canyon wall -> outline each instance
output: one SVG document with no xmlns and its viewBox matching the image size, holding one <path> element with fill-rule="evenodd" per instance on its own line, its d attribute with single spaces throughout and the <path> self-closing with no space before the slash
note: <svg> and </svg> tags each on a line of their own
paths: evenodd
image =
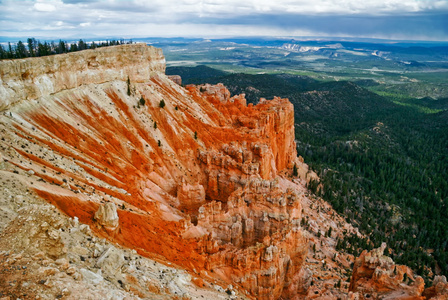
<svg viewBox="0 0 448 300">
<path fill-rule="evenodd" d="M 160 48 L 149 47 L 144 44 L 133 44 L 100 48 L 64 54 L 35 58 L 37 57 L 15 60 L 0 60 L 0 110 L 3 110 L 12 104 L 19 101 L 36 99 L 87 84 L 99 84 L 114 80 L 126 81 L 128 76 L 133 82 L 142 82 L 147 81 L 152 73 L 163 73 L 165 69 L 165 59 Z"/>
<path fill-rule="evenodd" d="M 292 104 L 286 99 L 261 100 L 258 105 L 246 105 L 244 95 L 231 97 L 229 91 L 222 85 L 187 86 L 186 90 L 164 75 L 164 59 L 161 50 L 143 45 L 125 45 L 47 57 L 1 62 L 2 79 L 0 129 L 3 137 L 0 143 L 3 170 L 20 175 L 33 191 L 69 216 L 89 225 L 96 234 L 136 250 L 141 254 L 185 269 L 199 277 L 215 281 L 223 286 L 231 284 L 258 299 L 293 298 L 299 288 L 296 283 L 308 249 L 308 241 L 301 228 L 303 189 L 291 182 L 293 165 L 303 165 L 297 157 L 294 139 L 294 116 Z M 302 171 L 304 180 L 312 173 Z"/>
</svg>

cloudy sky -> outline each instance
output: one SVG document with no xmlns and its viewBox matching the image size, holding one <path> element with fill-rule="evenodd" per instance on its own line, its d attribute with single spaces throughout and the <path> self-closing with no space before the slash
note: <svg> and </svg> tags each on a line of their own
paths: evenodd
<svg viewBox="0 0 448 300">
<path fill-rule="evenodd" d="M 174 37 L 263 36 L 315 36 L 362 37 L 395 39 L 448 41 L 448 0 L 149 0 L 0 0 L 0 36 L 19 37 L 58 38 L 115 36 L 127 38 L 132 37 Z"/>
</svg>

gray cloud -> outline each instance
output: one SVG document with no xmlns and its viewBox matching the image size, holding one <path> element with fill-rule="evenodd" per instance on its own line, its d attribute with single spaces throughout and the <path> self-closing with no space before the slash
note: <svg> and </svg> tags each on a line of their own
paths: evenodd
<svg viewBox="0 0 448 300">
<path fill-rule="evenodd" d="M 427 36 L 436 35 L 440 38 L 448 37 L 448 14 L 429 14 L 417 15 L 389 16 L 347 15 L 349 16 L 337 15 L 312 16 L 296 14 L 265 14 L 261 15 L 254 15 L 242 17 L 221 19 L 219 23 L 223 25 L 230 25 L 234 24 L 243 25 L 260 25 L 271 27 L 281 28 L 288 30 L 302 29 L 310 31 L 325 33 L 330 36 L 335 35 L 366 36 L 370 35 L 397 36 L 411 36 L 416 35 L 420 36 L 427 35 Z M 204 18 L 200 20 L 185 19 L 184 22 L 198 22 L 204 24 L 216 24 L 217 20 L 213 18 Z"/>
<path fill-rule="evenodd" d="M 448 40 L 448 1 L 440 0 L 389 0 L 385 1 L 373 0 L 369 1 L 349 0 L 264 0 L 252 1 L 230 0 L 157 0 L 150 1 L 138 0 L 127 1 L 121 0 L 28 0 L 22 1 L 0 0 L 0 19 L 1 29 L 0 36 L 23 36 L 31 34 L 42 36 L 51 36 L 60 35 L 61 39 L 66 36 L 87 34 L 133 36 L 143 35 L 150 36 L 180 36 L 223 35 L 229 34 L 238 35 L 304 35 L 349 36 L 417 39 Z"/>
</svg>

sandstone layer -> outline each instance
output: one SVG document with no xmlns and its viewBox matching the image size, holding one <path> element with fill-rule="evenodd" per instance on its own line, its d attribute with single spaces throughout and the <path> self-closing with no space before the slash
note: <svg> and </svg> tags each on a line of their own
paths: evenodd
<svg viewBox="0 0 448 300">
<path fill-rule="evenodd" d="M 305 275 L 301 270 L 307 254 L 308 239 L 301 230 L 303 187 L 289 180 L 295 163 L 299 168 L 303 183 L 313 175 L 297 157 L 294 139 L 294 116 L 292 104 L 286 99 L 261 100 L 257 106 L 246 105 L 244 95 L 232 97 L 223 85 L 182 88 L 164 75 L 164 59 L 160 50 L 142 45 L 127 45 L 51 57 L 2 62 L 1 105 L 0 129 L 2 133 L 0 144 L 4 171 L 14 173 L 25 181 L 33 191 L 68 215 L 91 227 L 96 234 L 136 250 L 141 254 L 185 269 L 195 276 L 246 291 L 258 299 L 294 298 L 301 290 L 297 283 Z M 65 253 L 54 253 L 54 259 L 64 258 Z"/>
<path fill-rule="evenodd" d="M 115 80 L 125 81 L 128 77 L 134 82 L 143 82 L 149 79 L 151 73 L 163 73 L 165 69 L 165 60 L 161 49 L 150 47 L 143 44 L 99 48 L 94 50 L 88 50 L 65 54 L 35 58 L 35 57 L 17 60 L 6 60 L 0 61 L 0 111 L 19 101 L 36 99 L 88 84 L 99 84 Z"/>
<path fill-rule="evenodd" d="M 93 300 L 116 299 L 136 300 L 141 299 L 161 300 L 170 299 L 246 299 L 248 298 L 229 285 L 223 287 L 202 279 L 178 268 L 139 256 L 135 250 L 123 248 L 102 238 L 95 236 L 90 227 L 82 223 L 76 218 L 68 218 L 52 205 L 47 203 L 30 190 L 27 184 L 28 177 L 23 177 L 19 174 L 0 170 L 1 187 L 0 195 L 0 299 L 44 300 L 65 299 L 70 300 L 89 299 Z"/>
</svg>

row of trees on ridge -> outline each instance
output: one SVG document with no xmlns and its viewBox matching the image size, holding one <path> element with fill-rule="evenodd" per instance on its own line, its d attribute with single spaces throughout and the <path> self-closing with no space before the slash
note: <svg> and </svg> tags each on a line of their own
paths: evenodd
<svg viewBox="0 0 448 300">
<path fill-rule="evenodd" d="M 38 57 L 59 54 L 103 47 L 127 44 L 133 44 L 132 40 L 125 41 L 124 39 L 118 40 L 109 40 L 98 42 L 93 41 L 89 42 L 82 40 L 70 42 L 59 40 L 58 42 L 52 41 L 48 42 L 46 41 L 42 42 L 33 38 L 27 38 L 26 44 L 20 40 L 15 44 L 8 43 L 6 48 L 0 44 L 0 59 L 16 59 L 30 57 Z"/>
</svg>

